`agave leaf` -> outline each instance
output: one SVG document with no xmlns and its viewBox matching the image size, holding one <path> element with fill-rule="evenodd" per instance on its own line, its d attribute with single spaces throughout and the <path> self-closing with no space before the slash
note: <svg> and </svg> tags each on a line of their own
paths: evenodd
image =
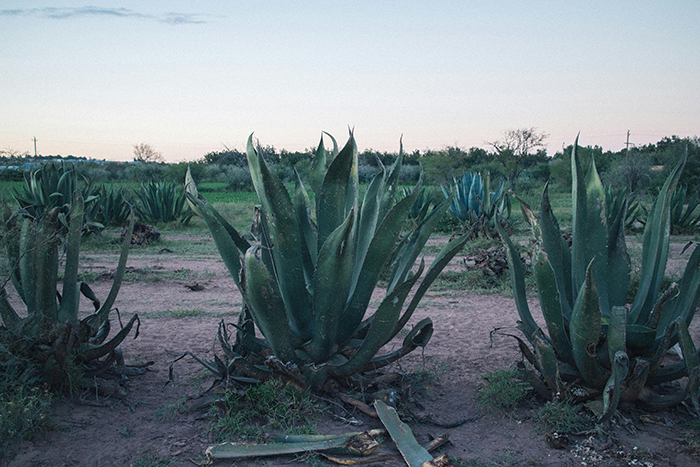
<svg viewBox="0 0 700 467">
<path fill-rule="evenodd" d="M 130 219 L 124 242 L 123 240 L 120 256 L 112 286 L 108 295 L 100 308 L 96 313 L 99 319 L 99 326 L 107 319 L 109 314 L 118 294 L 126 268 L 126 264 L 130 247 L 130 240 L 132 236 L 134 226 L 135 218 L 133 210 L 131 210 Z"/>
<path fill-rule="evenodd" d="M 359 348 L 353 357 L 347 362 L 332 371 L 339 376 L 344 376 L 356 373 L 357 371 L 371 360 L 384 343 L 385 336 L 392 332 L 399 318 L 401 310 L 408 294 L 423 272 L 425 262 L 421 261 L 418 271 L 411 277 L 401 284 L 391 293 L 384 299 L 371 319 L 371 323 L 368 331 Z"/>
<path fill-rule="evenodd" d="M 263 208 L 263 216 L 271 238 L 276 239 L 272 249 L 274 268 L 273 273 L 286 307 L 292 328 L 297 335 L 307 338 L 311 336 L 313 321 L 310 304 L 311 298 L 306 286 L 303 270 L 302 235 L 297 221 L 293 204 L 282 181 L 270 171 L 261 154 L 257 154 L 252 146 L 252 139 L 249 137 L 247 152 L 249 165 L 254 184 Z M 319 230 L 319 243 L 321 234 Z"/>
<path fill-rule="evenodd" d="M 475 226 L 472 226 L 468 232 L 457 238 L 452 240 L 445 245 L 443 247 L 431 264 L 425 276 L 411 300 L 406 310 L 397 323 L 392 333 L 386 338 L 385 343 L 393 339 L 400 330 L 404 328 L 422 298 L 437 277 L 444 268 L 459 251 L 461 251 L 466 242 L 470 239 Z M 445 206 L 447 206 L 447 202 L 444 202 Z"/>
<path fill-rule="evenodd" d="M 431 463 L 433 459 L 429 452 L 418 443 L 409 427 L 400 420 L 394 408 L 388 406 L 380 400 L 375 400 L 374 405 L 377 414 L 385 427 L 396 444 L 403 458 L 410 467 L 420 467 L 427 463 Z"/>
<path fill-rule="evenodd" d="M 627 339 L 626 339 L 628 350 L 631 355 L 641 355 L 648 356 L 650 352 L 653 352 L 656 335 L 656 331 L 655 330 L 645 326 L 636 324 L 628 324 L 626 332 L 627 334 Z"/>
<path fill-rule="evenodd" d="M 603 386 L 608 377 L 600 366 L 597 357 L 597 349 L 602 327 L 602 317 L 597 290 L 593 277 L 592 264 L 589 264 L 586 274 L 584 283 L 577 297 L 572 314 L 570 325 L 570 336 L 574 360 L 585 381 L 595 387 Z"/>
<path fill-rule="evenodd" d="M 664 184 L 650 211 L 644 232 L 643 241 L 641 273 L 639 289 L 630 310 L 630 322 L 646 322 L 656 300 L 664 273 L 667 261 L 670 236 L 670 207 L 672 194 L 677 184 L 686 160 L 685 156 L 674 169 Z"/>
<path fill-rule="evenodd" d="M 607 331 L 607 339 L 608 355 L 611 365 L 615 360 L 617 352 L 626 352 L 626 344 L 627 338 L 626 334 L 627 328 L 627 309 L 623 306 L 616 306 L 611 309 L 611 314 Z"/>
<path fill-rule="evenodd" d="M 557 382 L 559 378 L 557 360 L 554 350 L 551 345 L 550 345 L 542 339 L 541 333 L 535 333 L 534 340 L 535 357 L 538 368 L 544 377 L 547 384 L 553 393 L 558 393 L 558 386 Z"/>
<path fill-rule="evenodd" d="M 523 331 L 528 340 L 532 342 L 535 331 L 539 329 L 531 314 L 527 300 L 524 279 L 524 272 L 522 262 L 517 249 L 505 231 L 497 221 L 495 225 L 503 241 L 506 245 L 507 249 L 509 269 L 514 297 L 516 305 L 520 318 Z"/>
<path fill-rule="evenodd" d="M 245 254 L 245 300 L 254 319 L 275 354 L 285 362 L 293 362 L 297 359 L 294 350 L 295 344 L 301 340 L 298 336 L 294 336 L 294 330 L 290 326 L 290 318 L 285 312 L 284 301 L 278 288 L 260 257 L 261 246 L 257 245 L 250 248 Z"/>
<path fill-rule="evenodd" d="M 339 325 L 338 343 L 345 343 L 355 331 L 363 318 L 380 274 L 385 264 L 392 254 L 395 244 L 407 215 L 418 193 L 414 192 L 409 196 L 402 199 L 391 209 L 381 223 L 371 241 L 354 290 L 347 304 Z"/>
<path fill-rule="evenodd" d="M 570 317 L 573 304 L 574 303 L 571 276 L 571 253 L 567 245 L 562 236 L 560 228 L 557 220 L 553 213 L 548 194 L 548 182 L 543 190 L 542 200 L 539 217 L 539 223 L 542 240 L 542 245 L 546 252 L 548 260 L 553 270 L 561 304 L 561 309 L 564 317 L 568 320 Z"/>
<path fill-rule="evenodd" d="M 306 441 L 304 436 L 299 436 L 297 441 L 289 442 L 287 440 L 273 443 L 259 444 L 236 444 L 228 442 L 211 446 L 206 449 L 206 453 L 207 457 L 215 459 L 237 459 L 253 457 L 261 457 L 319 451 L 333 450 L 340 449 L 346 446 L 357 436 L 356 432 L 345 435 L 322 437 L 311 437 Z"/>
<path fill-rule="evenodd" d="M 323 361 L 330 357 L 337 343 L 337 336 L 339 319 L 344 309 L 351 285 L 350 281 L 353 273 L 354 238 L 354 212 L 351 210 L 346 219 L 327 239 L 320 251 L 314 281 L 314 323 L 313 338 L 307 350 L 315 361 Z"/>
<path fill-rule="evenodd" d="M 424 348 L 430 340 L 433 334 L 433 324 L 431 318 L 424 318 L 415 325 L 403 340 L 402 347 L 392 352 L 373 358 L 364 366 L 358 370 L 359 374 L 369 371 L 374 371 L 394 362 L 413 351 L 418 347 Z"/>
<path fill-rule="evenodd" d="M 318 194 L 322 186 L 326 171 L 326 153 L 323 141 L 323 133 L 322 135 L 314 157 L 312 161 L 311 169 L 309 177 L 309 183 L 314 193 Z M 317 202 L 318 204 L 318 197 L 316 197 Z M 336 144 L 334 139 L 334 144 Z"/>
<path fill-rule="evenodd" d="M 586 270 L 589 264 L 590 260 L 586 261 L 585 246 L 587 227 L 587 216 L 586 203 L 587 199 L 586 188 L 584 180 L 580 161 L 577 150 L 578 146 L 578 134 L 572 149 L 571 159 L 572 169 L 572 291 L 577 294 L 584 282 L 586 274 Z"/>
<path fill-rule="evenodd" d="M 57 219 L 60 208 L 53 208 L 43 220 L 39 220 L 35 252 L 34 288 L 37 308 L 35 312 L 40 322 L 42 339 L 47 339 L 53 333 L 53 327 L 57 320 L 56 284 L 58 279 L 58 253 L 57 244 L 58 240 L 57 231 Z"/>
<path fill-rule="evenodd" d="M 125 326 L 109 341 L 100 345 L 84 344 L 80 346 L 77 357 L 80 361 L 87 362 L 100 358 L 115 350 L 128 335 L 135 323 L 136 325 L 136 329 L 134 338 L 138 337 L 139 331 L 140 321 L 136 313 Z"/>
<path fill-rule="evenodd" d="M 697 386 L 700 372 L 700 368 L 696 368 L 689 376 L 688 381 L 682 392 L 660 395 L 655 393 L 646 386 L 639 399 L 649 410 L 664 410 L 682 403 L 688 396 L 690 392 L 690 388 Z M 679 376 L 675 376 L 670 379 L 660 379 L 653 380 L 650 374 L 649 385 L 659 384 L 662 382 L 674 380 L 683 376 L 685 372 Z M 682 361 L 680 364 L 685 371 L 685 365 Z M 671 373 L 669 370 L 665 373 Z"/>
<path fill-rule="evenodd" d="M 327 237 L 339 226 L 343 223 L 349 211 L 346 200 L 357 195 L 357 188 L 354 184 L 352 176 L 353 167 L 356 167 L 357 152 L 353 136 L 351 136 L 347 143 L 329 167 L 320 190 L 316 195 L 318 200 L 317 208 L 318 240 L 319 249 L 325 242 Z"/>
<path fill-rule="evenodd" d="M 612 360 L 612 373 L 605 386 L 603 393 L 603 413 L 598 423 L 605 423 L 612 419 L 620 400 L 622 382 L 627 373 L 629 360 L 627 354 L 623 351 L 617 351 Z"/>
<path fill-rule="evenodd" d="M 547 255 L 544 251 L 540 251 L 534 263 L 533 268 L 536 280 L 542 312 L 547 326 L 548 333 L 552 341 L 553 346 L 558 356 L 564 361 L 571 364 L 574 364 L 571 345 L 567 332 L 562 306 L 563 301 L 558 290 L 555 278 L 555 274 Z"/>
<path fill-rule="evenodd" d="M 302 254 L 304 265 L 304 271 L 307 287 L 312 293 L 313 289 L 313 274 L 318 258 L 318 249 L 316 229 L 311 218 L 310 200 L 298 173 L 295 168 L 295 188 L 293 201 L 297 222 L 300 227 L 303 239 L 302 246 Z"/>
<path fill-rule="evenodd" d="M 700 370 L 700 360 L 686 323 L 683 319 L 680 318 L 677 320 L 680 333 L 680 338 L 679 342 L 688 374 L 692 374 Z M 696 413 L 700 413 L 700 389 L 697 380 L 691 386 L 689 383 L 688 387 L 690 394 Z"/>
<path fill-rule="evenodd" d="M 700 300 L 700 248 L 696 246 L 687 264 L 680 282 L 678 291 L 662 306 L 657 331 L 658 336 L 672 322 L 680 317 L 687 323 L 691 322 Z"/>
<path fill-rule="evenodd" d="M 35 263 L 34 258 L 35 254 L 36 238 L 35 231 L 37 227 L 30 219 L 26 218 L 22 222 L 20 237 L 19 256 L 19 272 L 18 276 L 21 277 L 21 284 L 23 292 L 19 294 L 23 299 L 31 316 L 36 312 L 36 301 L 34 284 L 35 268 Z"/>
<path fill-rule="evenodd" d="M 398 187 L 399 177 L 403 162 L 404 155 L 403 148 L 402 139 L 401 137 L 399 155 L 387 172 L 385 180 L 385 188 L 384 195 L 382 199 L 378 217 L 380 219 L 384 219 L 394 201 Z"/>
<path fill-rule="evenodd" d="M 449 204 L 449 199 L 436 208 L 421 222 L 400 247 L 401 248 L 397 253 L 394 269 L 389 279 L 389 284 L 386 291 L 391 292 L 396 285 L 404 281 L 407 276 L 414 265 L 416 260 L 438 223 L 442 218 Z M 416 186 L 415 190 L 419 190 L 420 181 Z"/>
<path fill-rule="evenodd" d="M 608 294 L 608 280 L 607 276 L 608 266 L 608 248 L 607 235 L 608 231 L 607 220 L 605 216 L 605 193 L 600 179 L 597 172 L 594 159 L 592 158 L 590 168 L 586 178 L 586 219 L 587 229 L 585 235 L 581 235 L 583 243 L 584 258 L 587 263 L 593 260 L 593 274 L 599 297 L 601 312 L 606 318 L 610 313 L 610 308 Z"/>
<path fill-rule="evenodd" d="M 368 187 L 364 196 L 358 222 L 356 241 L 357 243 L 355 257 L 355 262 L 351 286 L 351 295 L 355 288 L 371 242 L 373 240 L 378 225 L 381 220 L 378 216 L 384 184 L 384 174 L 381 172 L 374 176 Z"/>
<path fill-rule="evenodd" d="M 608 232 L 608 249 L 607 254 L 608 260 L 607 269 L 608 293 L 609 303 L 611 307 L 618 306 L 625 306 L 631 268 L 630 259 L 626 249 L 625 236 L 625 219 L 627 211 L 628 200 L 625 198 L 623 206 L 620 210 L 618 215 L 612 222 Z"/>
<path fill-rule="evenodd" d="M 70 221 L 67 242 L 62 299 L 58 313 L 58 318 L 59 322 L 70 322 L 74 324 L 78 323 L 79 292 L 78 273 L 81 232 L 83 222 L 84 204 L 82 195 L 79 191 L 75 191 L 73 199 L 73 210 Z"/>
<path fill-rule="evenodd" d="M 241 264 L 240 255 L 245 253 L 248 249 L 242 250 L 239 248 L 245 245 L 238 245 L 231 233 L 220 220 L 214 208 L 203 198 L 199 197 L 195 197 L 196 191 L 188 191 L 187 196 L 190 203 L 194 206 L 194 210 L 202 217 L 211 233 L 216 246 L 231 276 L 239 289 L 242 293 L 239 277 L 241 269 Z M 239 236 L 236 231 L 236 236 L 241 237 Z"/>
</svg>

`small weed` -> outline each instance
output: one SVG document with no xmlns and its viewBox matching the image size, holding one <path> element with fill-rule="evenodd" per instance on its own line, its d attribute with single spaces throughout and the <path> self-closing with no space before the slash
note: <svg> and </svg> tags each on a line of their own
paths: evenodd
<svg viewBox="0 0 700 467">
<path fill-rule="evenodd" d="M 484 376 L 484 386 L 479 389 L 477 399 L 480 405 L 485 408 L 500 411 L 508 411 L 514 409 L 526 396 L 529 391 L 529 386 L 524 382 L 519 379 L 519 373 L 516 367 L 509 367 L 509 368 L 497 370 Z"/>
<path fill-rule="evenodd" d="M 132 467 L 165 467 L 170 466 L 173 462 L 175 458 L 164 458 L 153 452 L 148 452 L 144 456 L 129 464 Z"/>
<path fill-rule="evenodd" d="M 539 408 L 536 412 L 534 419 L 537 424 L 542 428 L 548 431 L 569 432 L 579 432 L 588 428 L 590 424 L 589 419 L 582 414 L 580 407 L 569 402 L 565 401 L 548 402 Z"/>
<path fill-rule="evenodd" d="M 425 395 L 429 392 L 431 386 L 439 385 L 442 377 L 451 370 L 445 362 L 439 359 L 437 359 L 429 365 L 425 365 L 408 374 L 410 375 L 411 381 L 411 389 L 413 393 Z"/>
<path fill-rule="evenodd" d="M 174 420 L 177 415 L 181 412 L 184 407 L 184 399 L 183 399 L 171 404 L 166 403 L 161 407 L 157 409 L 155 414 L 155 418 L 161 422 Z"/>
<path fill-rule="evenodd" d="M 125 437 L 128 438 L 133 436 L 133 434 L 129 428 L 127 427 L 125 427 L 120 430 L 120 435 Z"/>
<path fill-rule="evenodd" d="M 265 433 L 271 430 L 278 430 L 282 432 L 304 433 L 308 434 L 315 432 L 315 425 L 319 414 L 324 411 L 325 407 L 313 401 L 309 391 L 303 391 L 291 386 L 284 386 L 279 380 L 273 379 L 258 385 L 250 387 L 244 395 L 234 392 L 228 392 L 225 396 L 212 410 L 216 412 L 216 418 L 210 428 L 219 440 L 228 439 L 235 435 L 245 438 L 259 438 Z"/>
<path fill-rule="evenodd" d="M 79 273 L 79 280 L 86 283 L 93 283 L 100 277 L 100 273 L 99 273 L 95 271 L 85 271 Z"/>
</svg>

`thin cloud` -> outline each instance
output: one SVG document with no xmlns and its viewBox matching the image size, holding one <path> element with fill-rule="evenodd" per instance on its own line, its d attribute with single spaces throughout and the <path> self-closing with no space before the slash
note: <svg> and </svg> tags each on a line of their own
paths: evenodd
<svg viewBox="0 0 700 467">
<path fill-rule="evenodd" d="M 84 17 L 104 16 L 118 18 L 136 18 L 156 21 L 162 23 L 178 25 L 183 24 L 202 24 L 208 22 L 203 15 L 170 12 L 165 14 L 159 15 L 144 14 L 125 8 L 103 8 L 91 6 L 83 6 L 85 7 L 65 8 L 48 7 L 44 8 L 10 9 L 0 10 L 0 16 L 29 16 L 52 19 L 66 19 Z"/>
</svg>

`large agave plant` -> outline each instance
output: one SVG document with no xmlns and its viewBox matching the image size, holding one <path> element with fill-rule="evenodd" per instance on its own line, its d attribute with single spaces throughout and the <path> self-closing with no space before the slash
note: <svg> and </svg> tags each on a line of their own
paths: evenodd
<svg viewBox="0 0 700 467">
<path fill-rule="evenodd" d="M 456 193 L 451 199 L 450 212 L 468 227 L 476 225 L 475 234 L 480 232 L 489 237 L 495 235 L 495 225 L 498 221 L 507 227 L 511 211 L 510 197 L 504 191 L 504 183 L 503 181 L 495 192 L 490 192 L 490 176 L 488 172 L 484 178 L 478 172 L 463 172 L 461 179 L 454 179 L 454 185 L 450 191 L 443 186 L 441 188 L 446 199 L 451 196 L 451 192 Z"/>
<path fill-rule="evenodd" d="M 59 388 L 64 384 L 69 368 L 78 368 L 86 373 L 104 371 L 114 362 L 118 345 L 123 341 L 138 320 L 136 314 L 111 340 L 106 341 L 110 331 L 109 316 L 119 290 L 126 265 L 129 243 L 123 245 L 113 284 L 107 298 L 101 303 L 87 284 L 80 281 L 78 272 L 81 232 L 85 207 L 82 193 L 75 191 L 72 203 L 52 207 L 37 217 L 30 216 L 25 209 L 12 214 L 8 206 L 4 206 L 0 215 L 3 227 L 2 238 L 9 277 L 2 278 L 0 285 L 0 315 L 2 319 L 0 355 L 0 366 L 20 366 L 29 363 L 43 369 L 43 377 L 52 388 Z M 5 287 L 8 282 L 12 283 L 18 296 L 26 307 L 26 313 L 18 314 L 10 303 Z M 79 320 L 79 303 L 81 294 L 92 302 L 95 312 Z M 62 286 L 58 274 L 60 264 L 64 264 Z M 61 218 L 68 227 L 67 233 L 61 226 Z M 133 216 L 129 229 L 133 229 Z"/>
<path fill-rule="evenodd" d="M 257 242 L 250 244 L 199 195 L 189 173 L 186 186 L 188 198 L 209 227 L 219 251 L 244 299 L 244 308 L 239 321 L 235 344 L 230 344 L 226 330 L 222 326 L 219 335 L 226 361 L 202 362 L 220 376 L 241 375 L 265 379 L 279 371 L 307 386 L 320 389 L 329 378 L 341 379 L 385 366 L 428 342 L 433 332 L 432 322 L 427 318 L 417 323 L 395 351 L 379 356 L 377 352 L 404 328 L 427 289 L 443 268 L 467 241 L 466 235 L 444 245 L 405 307 L 410 294 L 426 269 L 422 260 L 416 271 L 414 265 L 431 232 L 449 205 L 449 200 L 432 211 L 414 230 L 402 237 L 402 228 L 420 190 L 420 182 L 410 195 L 395 204 L 393 200 L 403 156 L 402 152 L 391 169 L 383 169 L 371 181 L 362 200 L 358 197 L 357 151 L 353 135 L 326 169 L 326 153 L 321 139 L 310 174 L 310 185 L 315 193 L 315 217 L 305 188 L 297 174 L 294 192 L 290 195 L 281 181 L 268 167 L 249 139 L 246 152 L 253 182 L 261 203 L 256 231 Z M 386 296 L 375 311 L 367 315 L 372 294 L 384 269 L 390 270 Z M 256 337 L 253 322 L 262 335 L 262 339 Z"/>
<path fill-rule="evenodd" d="M 630 260 L 626 250 L 624 232 L 625 206 L 612 218 L 606 218 L 604 192 L 594 162 L 584 180 L 575 148 L 572 155 L 572 180 L 573 232 L 571 249 L 564 240 L 549 202 L 547 186 L 543 193 L 539 218 L 535 216 L 526 204 L 521 203 L 535 238 L 533 265 L 546 332 L 539 328 L 532 316 L 526 300 L 522 268 L 514 244 L 501 228 L 500 233 L 509 250 L 511 278 L 520 319 L 518 326 L 533 348 L 518 338 L 521 350 L 529 363 L 533 384 L 543 392 L 559 393 L 563 397 L 591 397 L 602 394 L 604 405 L 601 422 L 611 419 L 620 400 L 631 401 L 639 400 L 651 407 L 660 408 L 679 403 L 690 394 L 698 410 L 698 356 L 688 330 L 700 298 L 700 248 L 696 248 L 688 262 L 680 283 L 666 290 L 660 290 L 669 249 L 671 198 L 685 162 L 681 162 L 670 175 L 652 206 L 644 233 L 640 285 L 632 304 L 626 302 L 630 272 Z M 684 377 L 689 376 L 685 389 L 677 394 L 660 396 L 651 391 L 652 386 Z M 684 357 L 682 362 L 663 366 L 667 350 L 679 341 Z M 584 392 L 572 390 L 572 383 L 583 385 Z M 535 377 L 535 369 L 540 373 L 541 379 Z"/>
<path fill-rule="evenodd" d="M 142 184 L 140 189 L 136 190 L 136 195 L 138 202 L 136 206 L 137 214 L 142 221 L 152 223 L 177 221 L 183 224 L 187 224 L 192 219 L 193 214 L 186 201 L 185 193 L 178 184 L 171 182 L 161 182 L 151 181 L 147 184 Z"/>
</svg>

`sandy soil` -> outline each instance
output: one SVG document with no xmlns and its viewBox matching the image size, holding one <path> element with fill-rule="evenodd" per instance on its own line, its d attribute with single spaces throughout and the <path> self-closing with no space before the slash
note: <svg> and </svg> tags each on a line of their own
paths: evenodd
<svg viewBox="0 0 700 467">
<path fill-rule="evenodd" d="M 134 280 L 123 285 L 117 302 L 123 321 L 135 313 L 141 314 L 140 336 L 136 339 L 129 338 L 122 346 L 127 363 L 154 362 L 147 374 L 127 381 L 128 396 L 125 400 L 96 398 L 93 392 L 61 401 L 56 408 L 57 430 L 46 433 L 34 441 L 21 443 L 10 466 L 107 466 L 152 465 L 144 462 L 149 458 L 170 458 L 172 466 L 191 466 L 202 461 L 205 448 L 211 444 L 207 428 L 210 420 L 206 412 L 180 413 L 172 409 L 177 403 L 206 389 L 210 380 L 201 366 L 188 357 L 175 365 L 175 384 L 166 387 L 169 363 L 186 350 L 211 358 L 218 322 L 229 313 L 240 309 L 241 298 L 219 258 L 202 256 L 192 259 L 169 254 L 147 256 L 134 251 L 129 261 L 132 271 L 185 271 L 182 276 L 158 281 Z M 426 395 L 418 400 L 420 414 L 429 415 L 438 422 L 449 422 L 466 417 L 472 421 L 455 428 L 447 429 L 427 424 L 411 424 L 416 436 L 422 444 L 441 434 L 448 433 L 451 443 L 441 451 L 470 461 L 469 465 L 543 465 L 547 466 L 610 465 L 683 466 L 700 465 L 700 460 L 692 455 L 688 432 L 679 425 L 686 419 L 682 407 L 663 413 L 647 414 L 630 405 L 621 409 L 626 425 L 615 424 L 612 445 L 595 452 L 585 436 L 574 436 L 568 449 L 553 449 L 545 442 L 545 435 L 532 420 L 534 404 L 526 403 L 511 415 L 487 412 L 476 402 L 476 393 L 483 383 L 483 375 L 516 362 L 521 358 L 514 339 L 496 336 L 492 341 L 489 334 L 494 328 L 513 325 L 518 320 L 513 300 L 495 295 L 471 295 L 455 291 L 448 293 L 428 293 L 412 322 L 428 316 L 434 321 L 435 335 L 423 353 L 415 352 L 402 360 L 396 369 L 410 372 L 420 368 L 445 370 L 438 383 L 429 385 Z M 334 433 L 381 427 L 380 422 L 345 407 L 360 426 L 348 426 L 328 413 L 319 425 L 320 431 Z M 94 271 L 108 273 L 115 263 L 113 259 L 89 253 L 89 266 Z M 285 465 L 306 460 L 287 457 L 238 463 L 234 465 Z M 99 279 L 94 287 L 99 297 L 106 295 L 110 281 Z M 205 310 L 202 316 L 175 318 L 172 314 L 187 314 L 187 310 Z M 203 290 L 193 291 L 186 287 L 196 282 L 203 286 Z M 700 332 L 696 321 L 692 329 L 698 343 Z M 538 305 L 533 298 L 531 305 L 534 315 L 538 314 Z M 455 258 L 455 268 L 461 263 L 461 258 Z M 400 461 L 382 465 L 404 465 Z"/>
</svg>

